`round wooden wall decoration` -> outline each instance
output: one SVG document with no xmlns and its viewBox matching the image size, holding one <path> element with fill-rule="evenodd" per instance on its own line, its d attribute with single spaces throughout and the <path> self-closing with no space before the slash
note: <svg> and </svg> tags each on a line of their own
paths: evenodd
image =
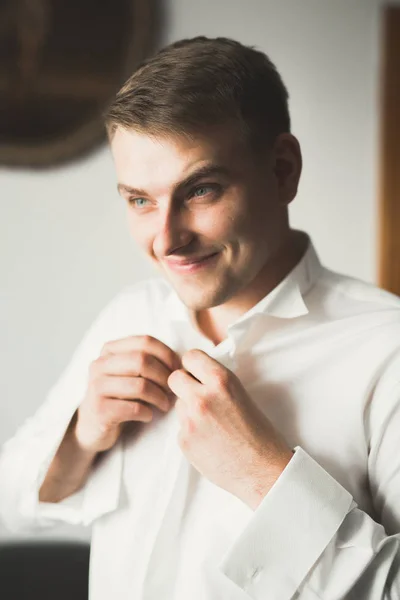
<svg viewBox="0 0 400 600">
<path fill-rule="evenodd" d="M 139 63 L 155 49 L 159 31 L 160 17 L 158 0 L 0 0 L 0 165 L 27 167 L 49 167 L 79 158 L 106 140 L 102 114 L 118 89 Z"/>
</svg>

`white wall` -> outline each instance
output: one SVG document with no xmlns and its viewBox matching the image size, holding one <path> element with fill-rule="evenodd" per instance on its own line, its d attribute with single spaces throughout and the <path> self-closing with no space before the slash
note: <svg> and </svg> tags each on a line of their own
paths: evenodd
<svg viewBox="0 0 400 600">
<path fill-rule="evenodd" d="M 304 155 L 304 174 L 299 195 L 292 208 L 292 224 L 310 231 L 324 264 L 332 268 L 371 281 L 376 279 L 376 238 L 377 112 L 379 37 L 378 0 L 274 0 L 169 0 L 166 42 L 199 34 L 229 36 L 258 47 L 268 53 L 281 71 L 290 91 L 294 133 L 301 139 Z M 79 164 L 45 173 L 2 170 L 0 174 L 1 206 L 0 232 L 1 316 L 0 443 L 12 435 L 17 426 L 41 404 L 47 391 L 59 375 L 75 346 L 97 312 L 123 285 L 148 276 L 150 272 L 129 238 L 125 225 L 123 204 L 116 194 L 113 169 L 108 149 L 103 149 Z M 53 535 L 86 537 L 88 533 L 80 529 L 56 530 Z M 7 535 L 0 527 L 0 538 Z"/>
</svg>

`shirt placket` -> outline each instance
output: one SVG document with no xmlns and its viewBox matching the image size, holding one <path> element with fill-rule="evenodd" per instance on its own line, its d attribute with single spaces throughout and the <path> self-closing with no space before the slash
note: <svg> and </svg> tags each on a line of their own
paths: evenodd
<svg viewBox="0 0 400 600">
<path fill-rule="evenodd" d="M 170 415 L 172 421 L 161 472 L 165 474 L 160 490 L 162 494 L 155 519 L 154 539 L 143 582 L 143 600 L 157 600 L 162 597 L 173 598 L 176 575 L 178 570 L 179 552 L 179 535 L 190 484 L 191 472 L 194 468 L 182 452 L 177 441 L 180 424 L 176 414 L 173 410 Z M 212 346 L 204 337 L 195 347 L 201 349 L 227 368 L 231 370 L 235 370 L 235 348 L 234 339 L 230 338 L 218 346 Z"/>
</svg>

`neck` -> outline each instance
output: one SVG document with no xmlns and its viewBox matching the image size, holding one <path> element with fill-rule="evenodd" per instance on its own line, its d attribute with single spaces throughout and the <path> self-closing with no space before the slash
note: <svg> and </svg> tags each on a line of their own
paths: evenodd
<svg viewBox="0 0 400 600">
<path fill-rule="evenodd" d="M 306 252 L 308 244 L 308 236 L 300 231 L 290 230 L 286 241 L 267 262 L 250 285 L 226 303 L 198 313 L 194 316 L 196 323 L 201 332 L 216 345 L 226 338 L 228 327 L 254 306 L 267 295 L 294 269 Z"/>
</svg>

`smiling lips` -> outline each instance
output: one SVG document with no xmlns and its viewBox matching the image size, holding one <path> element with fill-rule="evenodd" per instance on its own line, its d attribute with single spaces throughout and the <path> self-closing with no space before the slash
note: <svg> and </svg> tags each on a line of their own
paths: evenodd
<svg viewBox="0 0 400 600">
<path fill-rule="evenodd" d="M 210 264 L 211 260 L 217 256 L 220 252 L 214 252 L 214 253 L 200 257 L 193 258 L 187 259 L 168 259 L 166 262 L 169 268 L 175 271 L 185 271 L 185 272 L 197 270 L 209 264 Z"/>
</svg>

